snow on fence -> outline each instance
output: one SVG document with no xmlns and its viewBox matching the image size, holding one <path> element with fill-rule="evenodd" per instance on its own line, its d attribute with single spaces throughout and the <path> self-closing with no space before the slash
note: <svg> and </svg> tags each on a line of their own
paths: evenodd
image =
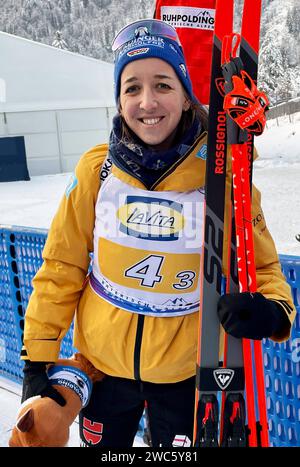
<svg viewBox="0 0 300 467">
<path fill-rule="evenodd" d="M 286 102 L 283 102 L 272 107 L 271 107 L 267 113 L 267 119 L 269 120 L 281 117 L 281 116 L 288 115 L 290 119 L 291 123 L 292 122 L 293 114 L 300 112 L 300 97 Z"/>
<path fill-rule="evenodd" d="M 42 263 L 42 252 L 47 236 L 47 230 L 26 228 L 11 226 L 0 226 L 0 375 L 20 383 L 22 379 L 22 364 L 20 360 L 24 323 L 24 314 L 32 289 L 31 282 L 33 277 Z M 294 256 L 280 255 L 283 272 L 291 288 L 295 304 L 298 311 L 291 338 L 287 342 L 279 344 L 267 339 L 263 341 L 265 376 L 267 396 L 270 441 L 272 446 L 300 446 L 300 257 Z M 62 341 L 60 356 L 64 358 L 71 356 L 74 351 L 72 344 L 73 325 Z"/>
</svg>

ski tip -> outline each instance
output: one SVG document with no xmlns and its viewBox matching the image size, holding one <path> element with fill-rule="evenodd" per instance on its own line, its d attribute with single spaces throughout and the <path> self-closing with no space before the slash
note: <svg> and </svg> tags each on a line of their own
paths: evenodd
<svg viewBox="0 0 300 467">
<path fill-rule="evenodd" d="M 299 234 L 295 236 L 295 239 L 300 242 L 300 234 Z"/>
</svg>

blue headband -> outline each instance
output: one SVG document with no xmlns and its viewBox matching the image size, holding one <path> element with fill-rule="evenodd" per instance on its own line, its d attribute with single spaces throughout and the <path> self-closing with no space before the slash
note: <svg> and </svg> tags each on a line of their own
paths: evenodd
<svg viewBox="0 0 300 467">
<path fill-rule="evenodd" d="M 192 85 L 185 61 L 182 49 L 176 41 L 156 35 L 144 35 L 133 39 L 126 43 L 119 49 L 116 51 L 115 60 L 114 78 L 115 94 L 115 99 L 117 104 L 120 91 L 120 80 L 122 71 L 127 64 L 139 59 L 152 58 L 159 58 L 171 65 L 192 101 L 197 100 L 193 94 Z"/>
</svg>

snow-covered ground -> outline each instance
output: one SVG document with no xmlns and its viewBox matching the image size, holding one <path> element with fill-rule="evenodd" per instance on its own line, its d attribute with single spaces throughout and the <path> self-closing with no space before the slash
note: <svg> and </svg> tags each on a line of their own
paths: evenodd
<svg viewBox="0 0 300 467">
<path fill-rule="evenodd" d="M 256 145 L 260 156 L 254 167 L 254 182 L 262 193 L 262 204 L 267 222 L 276 244 L 279 253 L 283 254 L 300 255 L 300 243 L 295 240 L 295 235 L 300 233 L 300 113 L 292 115 L 292 123 L 287 116 L 270 121 L 264 134 L 256 139 Z M 0 183 L 0 224 L 15 225 L 42 228 L 49 228 L 51 221 L 72 174 L 62 174 L 31 177 L 31 181 Z"/>
<path fill-rule="evenodd" d="M 21 402 L 21 385 L 0 376 L 0 447 L 7 447 L 11 432 L 17 417 L 17 416 Z M 70 428 L 70 434 L 68 443 L 68 447 L 79 447 L 80 445 L 78 416 Z M 136 447 L 144 447 L 146 446 L 142 438 L 142 434 L 140 431 L 135 438 L 133 446 Z"/>
<path fill-rule="evenodd" d="M 262 194 L 262 204 L 268 226 L 272 234 L 276 244 L 278 252 L 282 254 L 288 254 L 300 256 L 300 243 L 295 240 L 295 234 L 300 233 L 300 112 L 289 117 L 287 116 L 272 120 L 268 122 L 268 126 L 263 135 L 257 137 L 255 143 L 259 153 L 259 158 L 254 165 L 254 182 L 260 190 Z"/>
<path fill-rule="evenodd" d="M 9 438 L 10 438 L 12 428 L 15 422 L 21 402 L 21 385 L 18 384 L 0 376 L 0 424 L 0 447 L 7 447 Z M 71 425 L 68 446 L 73 447 L 79 446 L 79 438 L 78 419 Z"/>
</svg>

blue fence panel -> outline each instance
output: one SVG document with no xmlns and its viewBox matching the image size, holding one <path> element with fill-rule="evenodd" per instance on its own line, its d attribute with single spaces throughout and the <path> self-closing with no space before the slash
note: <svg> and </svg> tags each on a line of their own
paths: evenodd
<svg viewBox="0 0 300 467">
<path fill-rule="evenodd" d="M 24 315 L 32 289 L 31 283 L 34 276 L 42 263 L 42 252 L 47 236 L 47 230 L 40 230 L 18 227 L 0 227 L 0 374 L 21 383 L 22 377 L 22 363 L 20 359 L 20 353 L 23 337 Z M 300 257 L 281 255 L 280 259 L 283 271 L 291 288 L 294 301 L 298 311 L 291 337 L 286 343 L 278 344 L 266 338 L 263 342 L 264 359 L 268 412 L 270 441 L 272 446 L 300 446 Z M 73 324 L 62 342 L 60 357 L 65 358 L 70 357 L 75 350 L 72 344 Z"/>
<path fill-rule="evenodd" d="M 281 344 L 275 343 L 268 339 L 264 340 L 263 347 L 267 402 L 268 409 L 269 429 L 270 442 L 272 446 L 300 446 L 300 293 L 300 257 L 281 255 L 280 258 L 283 272 L 287 280 L 291 287 L 293 297 L 297 310 L 297 315 L 292 330 L 291 338 L 287 341 Z"/>
<path fill-rule="evenodd" d="M 20 335 L 15 320 L 15 304 L 13 300 L 15 293 L 12 280 L 11 264 L 9 250 L 9 243 L 7 237 L 8 233 L 6 232 L 0 231 L 0 372 L 5 376 L 16 380 L 20 374 L 20 363 L 19 359 L 20 349 Z"/>
<path fill-rule="evenodd" d="M 20 351 L 22 346 L 24 325 L 24 315 L 32 289 L 32 279 L 42 264 L 42 252 L 47 236 L 47 230 L 41 229 L 40 230 L 13 226 L 15 227 L 4 227 L 0 228 L 0 344 L 0 373 L 8 378 L 18 382 L 22 381 L 22 372 L 23 364 L 20 358 Z M 67 358 L 71 356 L 75 350 L 72 345 L 73 323 L 62 342 L 60 356 L 62 358 Z"/>
</svg>

